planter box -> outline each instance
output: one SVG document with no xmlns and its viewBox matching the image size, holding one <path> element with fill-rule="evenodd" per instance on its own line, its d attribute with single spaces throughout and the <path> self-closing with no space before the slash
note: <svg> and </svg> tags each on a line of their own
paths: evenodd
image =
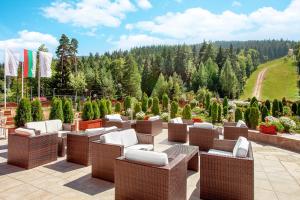
<svg viewBox="0 0 300 200">
<path fill-rule="evenodd" d="M 264 125 L 260 125 L 259 128 L 260 132 L 266 134 L 273 135 L 277 135 L 276 126 L 273 125 L 269 126 Z"/>
<path fill-rule="evenodd" d="M 79 121 L 79 130 L 84 130 L 94 128 L 98 128 L 102 127 L 102 120 L 100 119 L 95 119 L 97 120 L 82 121 L 84 120 Z"/>
</svg>

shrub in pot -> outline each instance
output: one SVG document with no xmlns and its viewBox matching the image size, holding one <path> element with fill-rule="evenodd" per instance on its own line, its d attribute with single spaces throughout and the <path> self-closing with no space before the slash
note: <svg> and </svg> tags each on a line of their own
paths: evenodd
<svg viewBox="0 0 300 200">
<path fill-rule="evenodd" d="M 261 116 L 261 121 L 265 122 L 265 118 L 269 115 L 269 111 L 265 105 L 264 105 L 262 109 Z"/>
<path fill-rule="evenodd" d="M 132 101 L 130 96 L 126 96 L 124 102 L 124 109 L 126 110 L 132 107 L 131 106 Z"/>
<path fill-rule="evenodd" d="M 187 103 L 183 109 L 182 114 L 182 118 L 187 120 L 191 120 L 192 118 L 191 108 L 189 104 L 188 105 Z"/>
<path fill-rule="evenodd" d="M 16 127 L 20 127 L 24 126 L 27 122 L 31 122 L 32 121 L 31 108 L 31 104 L 29 100 L 30 99 L 24 98 L 23 97 L 18 105 L 14 119 Z"/>
<path fill-rule="evenodd" d="M 297 115 L 300 116 L 300 103 L 298 103 Z"/>
<path fill-rule="evenodd" d="M 177 102 L 176 101 L 172 101 L 171 105 L 171 109 L 170 116 L 172 119 L 175 118 L 178 112 L 178 106 L 179 106 Z"/>
<path fill-rule="evenodd" d="M 167 94 L 165 92 L 162 97 L 162 103 L 163 111 L 168 111 L 169 102 L 169 98 Z"/>
<path fill-rule="evenodd" d="M 44 120 L 44 116 L 42 108 L 42 105 L 39 99 L 36 99 L 31 102 L 31 107 L 32 121 L 40 121 Z"/>
<path fill-rule="evenodd" d="M 284 117 L 285 116 L 291 116 L 292 114 L 292 112 L 289 106 L 284 106 L 283 109 L 282 113 Z"/>
<path fill-rule="evenodd" d="M 216 101 L 214 101 L 211 106 L 211 115 L 212 123 L 216 123 L 218 119 L 218 105 Z"/>
<path fill-rule="evenodd" d="M 219 103 L 218 108 L 218 120 L 216 121 L 221 122 L 222 120 L 222 107 Z"/>
<path fill-rule="evenodd" d="M 260 115 L 259 110 L 258 108 L 254 106 L 255 107 L 251 107 L 250 110 L 249 116 L 250 124 L 250 128 L 252 129 L 256 129 L 256 127 L 257 127 L 259 123 L 259 119 Z"/>
<path fill-rule="evenodd" d="M 135 115 L 140 112 L 142 111 L 141 104 L 140 102 L 136 102 L 134 106 L 134 113 Z"/>
<path fill-rule="evenodd" d="M 154 115 L 159 115 L 160 114 L 159 101 L 158 97 L 154 97 L 153 99 L 152 112 Z"/>
<path fill-rule="evenodd" d="M 283 104 L 280 100 L 279 102 L 278 100 L 279 108 L 280 116 L 283 112 Z"/>
<path fill-rule="evenodd" d="M 235 111 L 235 122 L 238 122 L 239 120 L 243 120 L 243 113 L 242 109 L 238 107 Z"/>
<path fill-rule="evenodd" d="M 84 105 L 81 118 L 85 121 L 92 120 L 94 117 L 93 105 L 92 105 L 91 101 L 86 101 L 84 104 Z"/>
<path fill-rule="evenodd" d="M 148 99 L 148 108 L 151 108 L 153 104 L 153 98 L 151 97 L 149 98 Z"/>
<path fill-rule="evenodd" d="M 115 113 L 120 113 L 121 111 L 121 103 L 119 102 L 118 101 L 115 105 Z"/>
<path fill-rule="evenodd" d="M 144 113 L 147 112 L 148 108 L 148 97 L 146 93 L 144 93 L 142 97 L 142 110 Z"/>
<path fill-rule="evenodd" d="M 81 108 L 82 110 L 81 106 L 81 102 L 79 98 L 77 98 L 76 103 L 76 110 L 77 112 L 81 112 Z"/>
<path fill-rule="evenodd" d="M 73 123 L 74 119 L 74 114 L 72 106 L 72 102 L 70 100 L 66 100 L 64 104 L 63 110 L 64 116 L 64 123 L 71 124 Z"/>
<path fill-rule="evenodd" d="M 244 115 L 245 121 L 248 127 L 250 127 L 250 120 L 249 116 L 250 112 L 250 107 L 248 107 L 245 111 Z"/>
<path fill-rule="evenodd" d="M 49 118 L 50 120 L 59 119 L 63 122 L 64 120 L 63 112 L 62 101 L 60 98 L 54 98 L 52 101 L 50 114 Z"/>
<path fill-rule="evenodd" d="M 144 120 L 145 118 L 145 113 L 141 111 L 137 113 L 136 114 L 136 119 L 139 120 Z"/>
<path fill-rule="evenodd" d="M 112 104 L 110 100 L 109 99 L 106 101 L 107 113 L 108 114 L 112 114 Z"/>
<path fill-rule="evenodd" d="M 252 97 L 251 101 L 250 102 L 250 107 L 252 107 L 255 102 L 258 106 L 258 99 L 257 101 L 256 97 Z"/>
<path fill-rule="evenodd" d="M 100 117 L 100 112 L 98 104 L 96 101 L 94 101 L 92 102 L 93 110 L 94 114 L 93 119 L 99 119 Z"/>
<path fill-rule="evenodd" d="M 228 112 L 228 101 L 227 96 L 225 96 L 223 102 L 223 115 L 225 118 Z"/>
<path fill-rule="evenodd" d="M 283 97 L 282 100 L 282 104 L 283 106 L 287 106 L 287 101 L 285 97 Z"/>
<path fill-rule="evenodd" d="M 168 122 L 169 120 L 169 113 L 165 112 L 161 114 L 160 118 L 161 118 L 163 122 Z"/>
<path fill-rule="evenodd" d="M 107 107 L 106 100 L 105 99 L 101 99 L 99 102 L 99 108 L 100 114 L 100 118 L 104 118 L 105 116 L 106 114 L 107 116 L 108 110 L 107 112 Z"/>
</svg>

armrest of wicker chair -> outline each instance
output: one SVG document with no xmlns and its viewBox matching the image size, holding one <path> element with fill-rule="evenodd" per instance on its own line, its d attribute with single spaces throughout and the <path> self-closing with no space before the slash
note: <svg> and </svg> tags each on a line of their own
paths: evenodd
<svg viewBox="0 0 300 200">
<path fill-rule="evenodd" d="M 136 135 L 138 139 L 139 144 L 153 144 L 154 146 L 154 136 L 150 134 L 144 134 L 136 133 Z"/>
<path fill-rule="evenodd" d="M 127 129 L 131 128 L 131 122 L 127 120 L 125 121 L 110 121 L 106 119 L 103 119 L 103 123 L 104 127 L 108 127 L 115 126 L 121 129 Z"/>
<path fill-rule="evenodd" d="M 218 139 L 218 133 L 217 129 L 213 128 L 211 129 L 196 127 L 190 127 L 189 132 L 189 144 L 192 145 L 198 146 L 200 151 L 207 151 L 213 147 L 213 145 L 214 139 Z"/>
<path fill-rule="evenodd" d="M 242 137 L 248 138 L 248 127 L 242 127 L 228 126 L 224 126 L 224 139 L 235 140 L 237 140 L 239 136 L 244 136 Z"/>
<path fill-rule="evenodd" d="M 236 127 L 236 124 L 238 123 L 234 122 L 224 122 L 224 126 L 232 126 Z"/>
<path fill-rule="evenodd" d="M 180 142 L 184 143 L 187 142 L 188 136 L 188 129 L 187 131 L 188 124 L 186 123 L 181 124 L 179 123 L 168 123 L 168 140 L 171 141 L 176 142 Z"/>
<path fill-rule="evenodd" d="M 218 150 L 232 152 L 236 143 L 236 140 L 227 140 L 223 139 L 225 140 L 214 139 L 213 147 L 211 148 Z"/>
</svg>

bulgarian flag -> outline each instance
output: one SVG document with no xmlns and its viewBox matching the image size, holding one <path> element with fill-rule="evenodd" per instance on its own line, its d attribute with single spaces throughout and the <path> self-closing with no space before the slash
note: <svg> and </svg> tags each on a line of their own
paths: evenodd
<svg viewBox="0 0 300 200">
<path fill-rule="evenodd" d="M 24 55 L 23 72 L 23 76 L 26 77 L 35 77 L 36 73 L 36 52 L 34 52 L 30 50 L 24 49 Z"/>
</svg>

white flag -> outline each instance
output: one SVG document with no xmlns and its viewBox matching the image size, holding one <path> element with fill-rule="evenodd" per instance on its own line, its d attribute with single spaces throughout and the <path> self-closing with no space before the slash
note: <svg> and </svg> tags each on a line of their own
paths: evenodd
<svg viewBox="0 0 300 200">
<path fill-rule="evenodd" d="M 5 76 L 17 76 L 18 74 L 19 57 L 21 55 L 12 52 L 11 50 L 7 49 L 5 49 Z"/>
<path fill-rule="evenodd" d="M 53 55 L 51 53 L 39 51 L 39 64 L 40 62 L 39 66 L 40 66 L 41 77 L 51 77 L 51 64 Z"/>
</svg>

